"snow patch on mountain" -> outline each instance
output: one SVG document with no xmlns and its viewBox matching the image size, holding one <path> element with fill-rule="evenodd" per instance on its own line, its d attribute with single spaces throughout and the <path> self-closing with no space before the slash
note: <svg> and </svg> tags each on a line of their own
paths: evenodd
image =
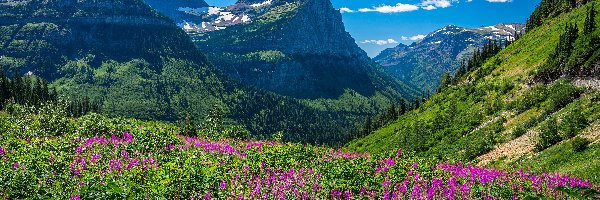
<svg viewBox="0 0 600 200">
<path fill-rule="evenodd" d="M 271 4 L 272 2 L 272 0 L 267 0 L 267 1 L 260 3 L 255 4 L 251 4 L 250 7 L 256 8 L 266 6 Z"/>
</svg>

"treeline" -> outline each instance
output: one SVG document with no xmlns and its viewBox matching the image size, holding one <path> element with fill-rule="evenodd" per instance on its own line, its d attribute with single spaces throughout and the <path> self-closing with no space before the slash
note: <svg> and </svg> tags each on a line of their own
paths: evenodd
<svg viewBox="0 0 600 200">
<path fill-rule="evenodd" d="M 50 87 L 48 81 L 30 74 L 21 75 L 15 70 L 10 78 L 6 73 L 4 68 L 0 67 L 0 110 L 4 110 L 7 104 L 16 104 L 30 106 L 39 106 L 44 103 L 52 102 L 53 103 L 57 102 L 60 98 L 54 87 Z M 100 112 L 102 105 L 102 101 L 97 101 L 91 100 L 87 97 L 78 98 L 68 99 L 67 104 L 67 113 L 71 116 L 76 117 L 84 115 L 90 112 Z"/>
<path fill-rule="evenodd" d="M 438 93 L 445 88 L 455 84 L 461 80 L 465 79 L 467 75 L 481 68 L 487 61 L 498 53 L 503 49 L 510 45 L 520 38 L 522 33 L 515 32 L 513 40 L 508 40 L 503 42 L 496 40 L 488 40 L 487 44 L 482 48 L 475 49 L 472 56 L 468 59 L 462 61 L 460 66 L 454 76 L 451 75 L 450 72 L 445 72 L 442 76 L 439 87 L 437 91 Z M 480 69 L 475 75 L 474 80 L 484 76 L 487 73 Z"/>
<path fill-rule="evenodd" d="M 14 103 L 24 105 L 38 105 L 45 102 L 52 101 L 56 101 L 58 97 L 55 89 L 48 86 L 48 82 L 42 79 L 31 76 L 21 76 L 15 71 L 10 79 L 6 74 L 4 69 L 0 67 L 0 110 L 5 108 L 7 103 Z"/>
<path fill-rule="evenodd" d="M 421 96 L 416 98 L 411 102 L 402 99 L 397 103 L 392 103 L 385 111 L 378 114 L 373 117 L 369 116 L 366 117 L 364 123 L 360 126 L 355 138 L 364 137 L 377 130 L 398 119 L 399 117 L 408 112 L 419 107 L 421 103 L 425 102 L 429 98 L 429 94 L 426 97 L 423 91 Z"/>
<path fill-rule="evenodd" d="M 541 25 L 544 20 L 555 17 L 559 15 L 570 11 L 587 3 L 593 0 L 542 0 L 527 20 L 526 26 L 529 31 Z"/>
<path fill-rule="evenodd" d="M 563 31 L 560 36 L 559 41 L 554 51 L 549 57 L 548 61 L 535 73 L 534 81 L 539 82 L 548 82 L 556 79 L 562 76 L 585 76 L 594 75 L 593 69 L 600 59 L 599 51 L 600 47 L 600 39 L 598 38 L 599 34 L 595 31 L 597 27 L 596 17 L 597 12 L 593 3 L 587 10 L 583 25 L 583 30 L 579 31 L 577 24 L 566 23 Z"/>
</svg>

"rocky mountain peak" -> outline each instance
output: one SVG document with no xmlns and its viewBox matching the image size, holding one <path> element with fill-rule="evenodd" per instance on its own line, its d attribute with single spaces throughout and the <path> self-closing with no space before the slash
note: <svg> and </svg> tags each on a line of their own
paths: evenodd
<svg viewBox="0 0 600 200">
<path fill-rule="evenodd" d="M 524 32 L 525 28 L 525 24 L 513 23 L 492 25 L 476 28 L 467 28 L 454 25 L 449 25 L 429 33 L 425 38 L 408 46 L 401 44 L 393 48 L 386 49 L 373 59 L 384 67 L 384 69 L 404 81 L 412 84 L 421 89 L 428 90 L 433 90 L 438 86 L 439 79 L 444 72 L 448 71 L 453 72 L 458 68 L 460 61 L 471 55 L 474 49 L 483 46 L 489 40 L 494 40 L 505 41 L 514 39 L 514 34 Z"/>
</svg>

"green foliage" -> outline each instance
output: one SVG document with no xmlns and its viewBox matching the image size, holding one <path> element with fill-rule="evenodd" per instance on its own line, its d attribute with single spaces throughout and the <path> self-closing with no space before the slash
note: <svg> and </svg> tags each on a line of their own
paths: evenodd
<svg viewBox="0 0 600 200">
<path fill-rule="evenodd" d="M 30 106 L 15 104 L 7 104 L 5 110 L 14 117 L 8 119 L 13 122 L 12 124 L 18 126 L 12 128 L 12 134 L 16 134 L 20 138 L 41 137 L 58 136 L 68 131 L 68 123 L 66 105 L 66 101 L 60 101 L 56 103 L 50 102 L 43 103 L 37 106 Z"/>
<path fill-rule="evenodd" d="M 216 139 L 222 138 L 224 136 L 220 134 L 223 133 L 224 125 L 224 116 L 225 114 L 223 108 L 219 105 L 214 104 L 211 109 L 206 116 L 202 125 L 202 131 L 201 129 L 202 134 L 208 137 Z"/>
<path fill-rule="evenodd" d="M 556 119 L 552 118 L 551 118 L 541 125 L 539 132 L 539 135 L 535 147 L 537 151 L 541 151 L 561 141 L 562 139 L 558 132 Z"/>
<path fill-rule="evenodd" d="M 562 186 L 564 187 L 558 187 L 557 190 L 563 192 L 567 196 L 575 199 L 579 199 L 581 200 L 586 199 L 590 199 L 591 200 L 600 198 L 600 193 L 598 190 L 590 189 L 591 188 L 577 187 L 572 188 L 570 187 L 566 187 Z"/>
<path fill-rule="evenodd" d="M 284 137 L 284 133 L 281 131 L 280 131 L 273 133 L 272 138 L 275 141 L 282 142 Z"/>
<path fill-rule="evenodd" d="M 559 128 L 561 131 L 563 135 L 563 139 L 569 139 L 575 137 L 579 131 L 588 126 L 589 124 L 586 118 L 582 112 L 582 110 L 577 107 L 576 108 L 571 110 L 570 112 L 565 115 L 559 126 L 561 126 Z"/>
<path fill-rule="evenodd" d="M 590 1 L 587 0 L 542 0 L 541 2 L 530 16 L 527 21 L 527 30 L 531 30 L 542 25 L 545 20 L 558 16 L 563 13 L 566 13 L 570 11 L 575 8 L 582 3 L 586 3 Z"/>
<path fill-rule="evenodd" d="M 588 8 L 588 9 L 584 23 L 583 34 L 590 34 L 594 32 L 596 28 L 596 16 L 595 3 L 592 3 L 592 6 Z"/>
<path fill-rule="evenodd" d="M 572 150 L 576 152 L 582 152 L 586 150 L 588 146 L 591 142 L 587 139 L 580 137 L 576 137 L 570 140 L 569 143 L 570 145 Z"/>
</svg>

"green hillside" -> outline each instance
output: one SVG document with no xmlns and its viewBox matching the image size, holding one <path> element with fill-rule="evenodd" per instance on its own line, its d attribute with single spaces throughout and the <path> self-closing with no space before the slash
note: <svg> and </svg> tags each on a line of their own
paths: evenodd
<svg viewBox="0 0 600 200">
<path fill-rule="evenodd" d="M 596 163 L 600 162 L 600 156 L 591 156 L 597 154 L 598 140 L 597 128 L 590 133 L 583 131 L 591 124 L 597 124 L 600 119 L 600 93 L 598 89 L 598 63 L 593 55 L 599 52 L 594 38 L 600 37 L 600 31 L 597 27 L 588 33 L 584 32 L 584 24 L 588 11 L 592 4 L 587 5 L 549 19 L 540 24 L 537 28 L 530 30 L 520 39 L 488 60 L 482 67 L 470 69 L 466 75 L 456 78 L 454 82 L 429 99 L 417 109 L 407 113 L 394 122 L 365 137 L 349 143 L 345 148 L 362 152 L 384 152 L 399 148 L 415 151 L 420 155 L 449 160 L 475 161 L 484 164 L 501 159 L 508 161 L 522 159 L 526 161 L 513 162 L 516 167 L 527 167 L 526 162 L 548 162 L 538 167 L 548 166 L 547 170 L 575 173 L 586 173 L 600 170 Z M 566 164 L 551 160 L 558 148 L 566 148 L 563 144 L 556 147 L 551 147 L 562 140 L 566 143 L 576 137 L 586 137 L 589 142 L 581 146 L 585 150 L 573 153 L 578 165 L 590 167 L 566 167 Z M 585 52 L 585 55 L 574 53 L 564 55 L 567 59 L 558 62 L 560 67 L 550 64 L 547 60 L 556 60 L 561 48 L 557 48 L 559 41 L 564 39 L 566 24 L 576 24 L 580 31 L 576 35 L 576 40 L 571 44 L 575 52 Z M 578 65 L 573 65 L 569 68 L 562 65 L 568 59 L 577 60 Z M 596 88 L 582 87 L 585 81 L 579 79 L 587 80 Z M 541 79 L 549 72 L 560 75 L 545 79 Z M 543 1 L 541 7 L 552 1 Z M 576 44 L 586 44 L 584 49 Z M 563 153 L 560 158 L 568 158 Z"/>
<path fill-rule="evenodd" d="M 227 118 L 226 125 L 240 125 L 258 135 L 267 135 L 284 130 L 286 140 L 322 144 L 338 144 L 352 137 L 356 119 L 346 117 L 344 112 L 310 107 L 297 100 L 245 86 L 221 75 L 191 41 L 188 35 L 167 18 L 154 11 L 141 0 L 114 1 L 110 0 L 90 1 L 65 0 L 58 3 L 51 1 L 18 1 L 0 2 L 0 64 L 11 78 L 15 72 L 20 76 L 27 73 L 46 79 L 67 99 L 74 100 L 84 98 L 101 104 L 101 112 L 113 117 L 128 117 L 142 119 L 180 122 L 189 119 L 197 126 L 201 126 L 208 112 L 218 107 Z"/>
</svg>

